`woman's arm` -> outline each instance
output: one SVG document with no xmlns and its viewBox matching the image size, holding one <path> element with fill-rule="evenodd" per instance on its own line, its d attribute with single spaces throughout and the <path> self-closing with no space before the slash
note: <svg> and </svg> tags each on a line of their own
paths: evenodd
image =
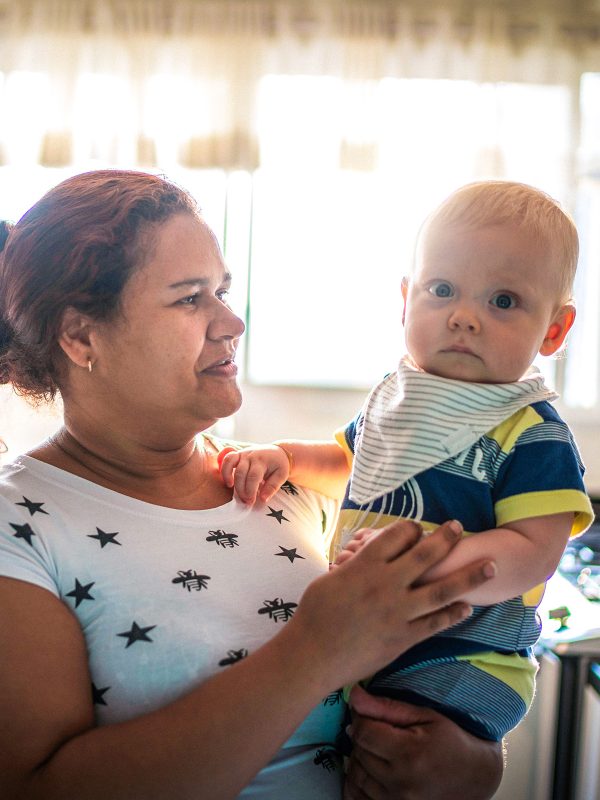
<svg viewBox="0 0 600 800">
<path fill-rule="evenodd" d="M 275 753 L 311 709 L 329 692 L 375 671 L 409 647 L 468 615 L 469 607 L 454 600 L 492 576 L 495 567 L 487 561 L 472 565 L 426 586 L 414 587 L 421 574 L 447 555 L 458 539 L 450 524 L 419 542 L 420 529 L 412 523 L 394 523 L 372 538 L 352 560 L 313 582 L 306 590 L 295 614 L 276 636 L 252 654 L 161 709 L 122 723 L 95 727 L 85 644 L 79 625 L 69 609 L 44 589 L 14 579 L 0 578 L 0 720 L 0 795 L 18 800 L 166 800 L 205 797 L 215 800 L 234 798 Z"/>
<path fill-rule="evenodd" d="M 428 708 L 415 706 L 395 700 L 370 695 L 357 685 L 353 688 L 351 696 L 353 748 L 346 780 L 344 795 L 345 800 L 400 800 L 489 800 L 497 790 L 503 774 L 503 756 L 501 743 L 488 741 L 476 737 L 465 731 L 446 717 Z"/>
</svg>

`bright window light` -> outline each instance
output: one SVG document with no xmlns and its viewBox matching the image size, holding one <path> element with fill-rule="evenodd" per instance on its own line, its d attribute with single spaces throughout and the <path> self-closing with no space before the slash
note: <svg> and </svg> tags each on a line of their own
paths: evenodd
<svg viewBox="0 0 600 800">
<path fill-rule="evenodd" d="M 534 183 L 560 199 L 566 195 L 565 159 L 569 140 L 568 98 L 562 88 L 452 81 L 386 79 L 379 82 L 346 83 L 332 78 L 276 76 L 262 81 L 260 110 L 261 168 L 254 177 L 248 376 L 251 381 L 264 384 L 367 387 L 394 368 L 403 352 L 401 278 L 410 270 L 416 234 L 426 214 L 449 192 L 470 180 L 498 176 Z M 352 146 L 371 148 L 371 170 L 352 164 Z M 541 366 L 551 378 L 555 363 L 546 359 Z"/>
</svg>

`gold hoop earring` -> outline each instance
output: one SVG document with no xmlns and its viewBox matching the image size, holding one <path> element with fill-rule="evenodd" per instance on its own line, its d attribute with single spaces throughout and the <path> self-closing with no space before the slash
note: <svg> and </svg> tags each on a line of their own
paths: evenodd
<svg viewBox="0 0 600 800">
<path fill-rule="evenodd" d="M 88 373 L 92 373 L 92 369 L 93 367 L 92 362 L 90 357 L 88 357 L 87 362 Z"/>
</svg>

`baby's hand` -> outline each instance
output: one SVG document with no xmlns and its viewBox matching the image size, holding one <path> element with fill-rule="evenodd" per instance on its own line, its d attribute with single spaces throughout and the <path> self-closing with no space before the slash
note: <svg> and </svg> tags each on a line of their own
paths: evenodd
<svg viewBox="0 0 600 800">
<path fill-rule="evenodd" d="M 332 566 L 333 567 L 337 566 L 351 559 L 366 543 L 369 539 L 377 531 L 369 529 L 361 529 L 350 539 L 339 553 Z"/>
<path fill-rule="evenodd" d="M 290 460 L 285 451 L 277 445 L 266 445 L 236 450 L 230 450 L 224 453 L 219 460 L 221 473 L 225 485 L 234 489 L 239 499 L 248 504 L 253 504 L 257 498 L 266 502 L 274 495 L 288 478 L 290 470 Z"/>
</svg>

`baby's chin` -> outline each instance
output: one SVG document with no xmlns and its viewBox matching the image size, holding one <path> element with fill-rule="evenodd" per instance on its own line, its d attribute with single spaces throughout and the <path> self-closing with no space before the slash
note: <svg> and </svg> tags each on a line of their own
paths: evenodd
<svg viewBox="0 0 600 800">
<path fill-rule="evenodd" d="M 418 369 L 445 379 L 475 383 L 496 383 L 507 382 L 498 379 L 499 375 L 491 374 L 479 357 L 469 353 L 455 352 L 449 352 L 440 354 L 430 362 L 417 365 Z"/>
</svg>

